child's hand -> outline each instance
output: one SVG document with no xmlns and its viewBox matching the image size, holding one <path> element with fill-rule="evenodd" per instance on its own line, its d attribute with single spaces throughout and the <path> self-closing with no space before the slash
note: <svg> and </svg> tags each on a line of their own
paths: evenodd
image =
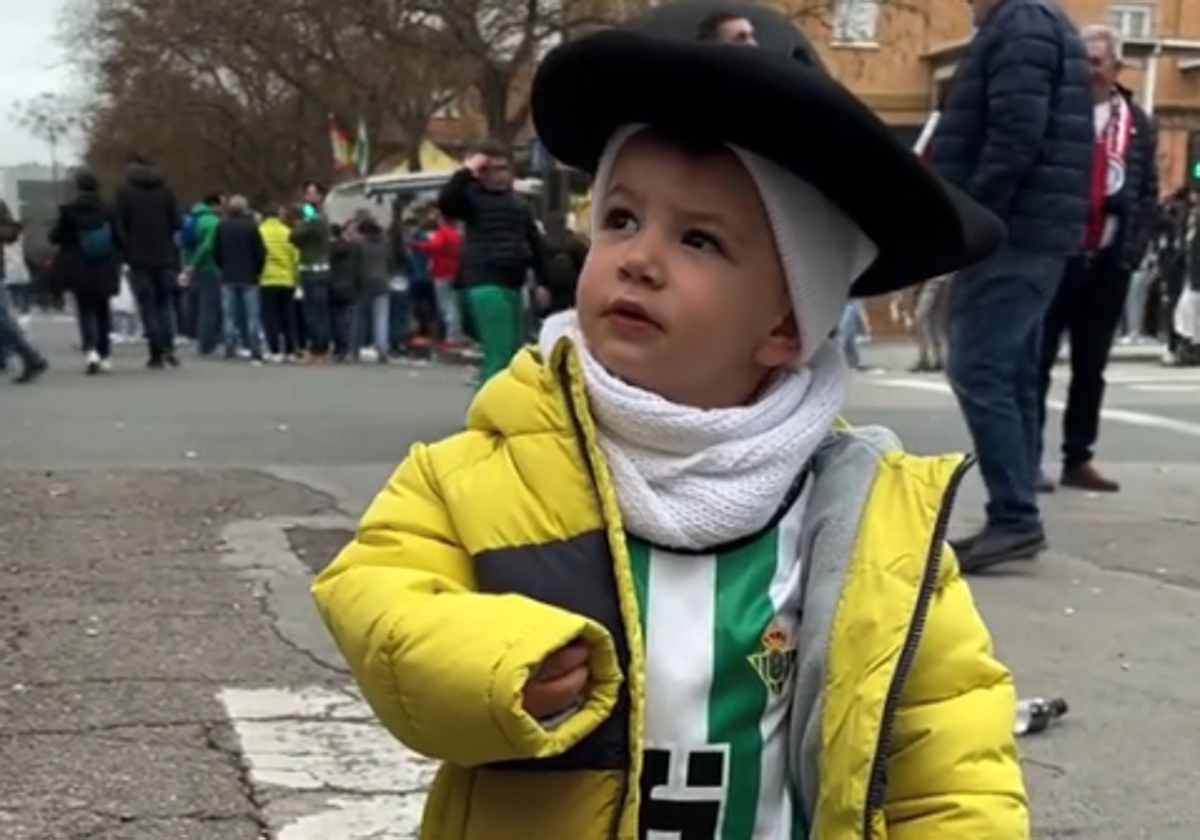
<svg viewBox="0 0 1200 840">
<path fill-rule="evenodd" d="M 533 718 L 541 720 L 563 713 L 583 701 L 589 678 L 590 649 L 585 642 L 577 640 L 553 653 L 544 660 L 527 684 L 523 693 L 524 708 Z"/>
</svg>

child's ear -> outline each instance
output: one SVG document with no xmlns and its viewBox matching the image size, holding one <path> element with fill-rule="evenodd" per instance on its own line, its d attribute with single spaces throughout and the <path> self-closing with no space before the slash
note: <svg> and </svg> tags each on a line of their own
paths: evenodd
<svg viewBox="0 0 1200 840">
<path fill-rule="evenodd" d="M 766 368 L 773 369 L 789 366 L 799 358 L 801 351 L 801 342 L 798 326 L 793 313 L 789 312 L 772 331 L 757 351 L 755 358 L 758 363 Z"/>
</svg>

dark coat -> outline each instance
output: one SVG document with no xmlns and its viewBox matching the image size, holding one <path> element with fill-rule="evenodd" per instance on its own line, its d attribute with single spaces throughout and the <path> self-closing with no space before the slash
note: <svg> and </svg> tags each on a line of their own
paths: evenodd
<svg viewBox="0 0 1200 840">
<path fill-rule="evenodd" d="M 266 248 L 258 225 L 250 215 L 242 213 L 228 215 L 219 225 L 214 252 L 214 259 L 221 273 L 221 282 L 225 284 L 246 285 L 257 285 L 266 263 Z"/>
<path fill-rule="evenodd" d="M 533 270 L 541 283 L 545 283 L 547 261 L 542 237 L 536 226 L 532 211 L 528 203 L 512 190 L 497 191 L 486 189 L 469 169 L 464 168 L 453 175 L 439 195 L 439 208 L 445 217 L 464 222 L 465 230 L 461 256 L 459 282 L 462 286 L 497 285 L 518 289 L 525 285 L 527 272 Z"/>
<path fill-rule="evenodd" d="M 1008 225 L 1008 244 L 1015 249 L 1043 255 L 1069 257 L 1079 253 L 1083 245 L 1090 200 L 1095 127 L 1085 48 L 1074 25 L 1054 0 L 1005 0 L 984 20 L 953 78 L 929 152 L 929 163 L 935 170 L 999 216 Z"/>
<path fill-rule="evenodd" d="M 1107 211 L 1119 219 L 1118 236 L 1113 245 L 1119 264 L 1124 271 L 1132 272 L 1141 264 L 1157 229 L 1159 181 L 1158 176 L 1156 127 L 1144 110 L 1133 101 L 1132 92 L 1122 87 L 1117 87 L 1131 107 L 1134 118 L 1133 137 L 1126 154 L 1126 179 L 1122 189 L 1108 199 Z"/>
<path fill-rule="evenodd" d="M 115 210 L 95 192 L 80 192 L 69 202 L 60 206 L 56 220 L 49 234 L 49 241 L 58 248 L 53 265 L 54 282 L 56 286 L 86 299 L 101 299 L 114 296 L 120 291 L 120 270 L 123 245 Z M 107 223 L 111 229 L 113 248 L 111 256 L 105 259 L 90 258 L 83 251 L 80 232 L 98 227 Z"/>
<path fill-rule="evenodd" d="M 340 237 L 332 240 L 329 246 L 330 272 L 330 297 L 334 302 L 344 304 L 352 302 L 358 298 L 358 285 L 357 250 L 354 242 Z"/>
<path fill-rule="evenodd" d="M 182 224 L 182 216 L 175 196 L 158 171 L 151 166 L 135 163 L 128 167 L 126 181 L 119 189 L 116 199 L 116 210 L 122 240 L 125 244 L 125 262 L 133 269 L 167 269 L 175 267 L 178 261 L 175 236 Z"/>
<path fill-rule="evenodd" d="M 365 222 L 358 227 L 359 238 L 355 245 L 356 254 L 357 288 L 361 297 L 371 298 L 388 293 L 395 265 L 394 254 L 394 244 L 379 225 L 373 222 Z"/>
<path fill-rule="evenodd" d="M 574 307 L 577 287 L 589 250 L 589 244 L 575 233 L 569 232 L 562 243 L 549 249 L 548 285 L 550 293 L 550 302 L 545 314 L 560 312 Z"/>
</svg>

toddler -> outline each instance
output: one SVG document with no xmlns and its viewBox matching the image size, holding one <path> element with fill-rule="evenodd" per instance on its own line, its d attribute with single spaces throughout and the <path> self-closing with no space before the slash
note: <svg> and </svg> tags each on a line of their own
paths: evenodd
<svg viewBox="0 0 1200 840">
<path fill-rule="evenodd" d="M 945 540 L 951 498 L 967 465 L 961 457 L 914 458 L 883 429 L 850 429 L 839 421 L 850 373 L 830 335 L 851 295 L 885 294 L 983 258 L 998 246 L 1003 232 L 994 218 L 940 182 L 870 111 L 816 66 L 795 29 L 774 12 L 747 5 L 758 47 L 695 42 L 696 23 L 665 24 L 712 3 L 677 3 L 657 8 L 638 27 L 589 35 L 558 48 L 542 63 L 533 85 L 533 113 L 541 140 L 560 162 L 595 173 L 592 242 L 573 310 L 548 318 L 538 342 L 483 388 L 470 407 L 466 431 L 412 451 L 366 513 L 355 540 L 314 584 L 320 610 L 378 718 L 404 745 L 444 762 L 425 808 L 424 840 L 869 840 L 1022 840 L 1028 836 L 1026 801 L 1012 735 L 1015 695 Z"/>
</svg>

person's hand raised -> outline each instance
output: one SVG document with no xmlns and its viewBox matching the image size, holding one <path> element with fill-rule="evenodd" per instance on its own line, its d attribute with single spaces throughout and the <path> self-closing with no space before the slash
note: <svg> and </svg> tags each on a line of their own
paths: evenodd
<svg viewBox="0 0 1200 840">
<path fill-rule="evenodd" d="M 585 699 L 589 678 L 590 649 L 584 641 L 577 640 L 553 653 L 545 659 L 530 679 L 523 692 L 524 709 L 535 719 L 543 720 L 562 713 L 581 703 Z"/>
<path fill-rule="evenodd" d="M 482 153 L 473 153 L 465 159 L 465 167 L 478 176 L 483 169 L 489 164 L 489 156 Z"/>
</svg>

